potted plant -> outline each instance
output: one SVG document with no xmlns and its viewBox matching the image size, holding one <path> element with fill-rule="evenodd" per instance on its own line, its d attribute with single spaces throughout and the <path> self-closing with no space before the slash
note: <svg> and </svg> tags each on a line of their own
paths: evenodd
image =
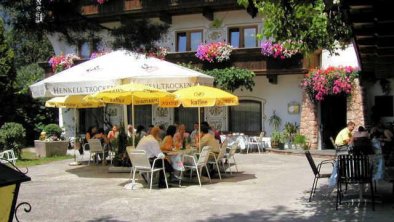
<svg viewBox="0 0 394 222">
<path fill-rule="evenodd" d="M 284 126 L 283 135 L 285 141 L 283 142 L 287 143 L 289 149 L 290 148 L 291 148 L 294 141 L 294 138 L 297 132 L 298 127 L 296 123 L 294 123 L 286 122 Z"/>
<path fill-rule="evenodd" d="M 277 115 L 276 114 L 275 110 L 274 110 L 272 115 L 270 116 L 269 120 L 269 124 L 272 128 L 273 126 L 273 130 L 271 134 L 271 146 L 272 148 L 276 148 L 279 146 L 279 142 L 280 142 L 282 136 L 280 132 L 279 133 L 279 128 L 281 124 L 281 118 Z"/>
<path fill-rule="evenodd" d="M 277 114 L 276 116 L 276 111 L 274 110 L 272 115 L 270 116 L 269 121 L 269 125 L 273 127 L 274 131 L 279 131 L 279 127 L 280 127 L 282 119 L 281 121 L 281 119 Z"/>
<path fill-rule="evenodd" d="M 307 141 L 306 136 L 301 134 L 296 134 L 294 137 L 294 143 L 298 149 L 301 149 L 308 150 L 309 148 Z"/>
<path fill-rule="evenodd" d="M 62 130 L 57 124 L 49 124 L 44 127 L 43 133 L 42 131 L 40 138 L 42 140 L 35 140 L 34 142 L 37 156 L 39 157 L 43 157 L 66 155 L 67 153 L 67 149 L 69 145 L 69 141 L 66 141 L 62 140 L 61 136 Z"/>
<path fill-rule="evenodd" d="M 271 147 L 274 148 L 278 148 L 279 146 L 279 142 L 281 141 L 281 137 L 282 137 L 281 133 L 277 131 L 273 131 L 271 135 Z"/>
</svg>

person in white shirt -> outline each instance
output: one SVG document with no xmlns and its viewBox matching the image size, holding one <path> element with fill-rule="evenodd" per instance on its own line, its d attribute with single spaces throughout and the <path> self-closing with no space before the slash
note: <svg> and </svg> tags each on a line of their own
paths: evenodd
<svg viewBox="0 0 394 222">
<path fill-rule="evenodd" d="M 160 128 L 154 126 L 151 130 L 149 135 L 142 138 L 139 142 L 136 148 L 138 150 L 144 150 L 146 153 L 149 159 L 151 165 L 152 165 L 154 160 L 158 157 L 160 156 L 164 156 L 164 155 L 160 149 L 159 138 Z M 165 176 L 163 172 L 164 171 L 160 171 L 159 178 L 159 188 L 163 188 L 166 187 L 164 177 Z M 164 159 L 164 163 L 166 171 L 167 172 L 173 172 L 173 168 L 172 167 L 166 159 Z M 159 167 L 163 166 L 161 161 L 157 161 L 155 165 L 155 167 Z"/>
<path fill-rule="evenodd" d="M 160 149 L 160 145 L 158 140 L 159 136 L 160 129 L 157 127 L 153 127 L 149 135 L 142 138 L 139 142 L 136 148 L 138 150 L 144 150 L 149 158 L 155 158 L 159 156 L 160 154 L 163 155 Z"/>
</svg>

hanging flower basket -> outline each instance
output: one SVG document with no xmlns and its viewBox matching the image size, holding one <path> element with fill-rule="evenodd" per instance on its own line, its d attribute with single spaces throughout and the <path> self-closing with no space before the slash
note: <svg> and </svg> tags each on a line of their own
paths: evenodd
<svg viewBox="0 0 394 222">
<path fill-rule="evenodd" d="M 350 95 L 353 87 L 353 82 L 358 76 L 358 70 L 349 66 L 344 67 L 329 67 L 326 69 L 315 69 L 310 71 L 301 82 L 301 87 L 305 90 L 309 97 L 312 101 L 317 102 L 322 101 L 326 95 L 334 95 L 343 94 Z"/>
<path fill-rule="evenodd" d="M 64 55 L 62 54 L 58 56 L 52 56 L 48 62 L 51 67 L 53 72 L 55 73 L 60 72 L 73 66 L 76 60 L 80 60 L 81 59 L 80 57 L 75 55 L 76 54 L 70 54 Z"/>
<path fill-rule="evenodd" d="M 230 59 L 230 57 L 232 50 L 232 46 L 222 42 L 211 42 L 213 43 L 203 44 L 199 45 L 196 53 L 196 57 L 203 61 L 206 61 L 211 63 L 216 62 L 222 62 Z"/>
</svg>

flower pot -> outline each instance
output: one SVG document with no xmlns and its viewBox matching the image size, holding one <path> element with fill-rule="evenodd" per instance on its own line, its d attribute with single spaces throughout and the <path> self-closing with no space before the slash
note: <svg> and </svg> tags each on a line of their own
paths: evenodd
<svg viewBox="0 0 394 222">
<path fill-rule="evenodd" d="M 67 150 L 69 143 L 69 141 L 45 141 L 35 140 L 34 142 L 36 151 L 36 155 L 39 157 L 61 156 L 65 156 L 67 154 Z"/>
<path fill-rule="evenodd" d="M 279 142 L 277 141 L 271 141 L 271 148 L 278 148 L 279 146 Z"/>
</svg>

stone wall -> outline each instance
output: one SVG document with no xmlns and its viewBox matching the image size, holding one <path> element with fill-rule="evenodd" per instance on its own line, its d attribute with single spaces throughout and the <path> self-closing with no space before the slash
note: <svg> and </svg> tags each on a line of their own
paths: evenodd
<svg viewBox="0 0 394 222">
<path fill-rule="evenodd" d="M 310 100 L 306 93 L 304 92 L 301 112 L 300 133 L 306 136 L 308 140 L 311 144 L 311 149 L 318 149 L 318 137 L 319 133 L 317 109 L 316 105 L 312 102 Z M 365 126 L 366 122 L 365 121 L 366 112 L 365 105 L 366 104 L 365 97 L 365 91 L 357 78 L 354 83 L 354 87 L 352 91 L 352 95 L 348 97 L 347 104 L 347 121 L 351 121 L 355 122 L 357 129 L 359 125 L 360 126 Z"/>
<path fill-rule="evenodd" d="M 303 96 L 301 110 L 300 132 L 301 134 L 306 136 L 307 140 L 310 144 L 311 145 L 311 149 L 317 149 L 318 145 L 318 119 L 317 110 L 315 104 L 309 99 L 308 95 L 304 92 L 303 91 Z"/>
<path fill-rule="evenodd" d="M 360 126 L 365 126 L 365 120 L 366 112 L 365 107 L 364 90 L 360 83 L 359 79 L 354 80 L 354 85 L 352 91 L 352 95 L 348 97 L 347 106 L 347 121 L 353 121 L 356 125 L 356 129 Z"/>
</svg>

